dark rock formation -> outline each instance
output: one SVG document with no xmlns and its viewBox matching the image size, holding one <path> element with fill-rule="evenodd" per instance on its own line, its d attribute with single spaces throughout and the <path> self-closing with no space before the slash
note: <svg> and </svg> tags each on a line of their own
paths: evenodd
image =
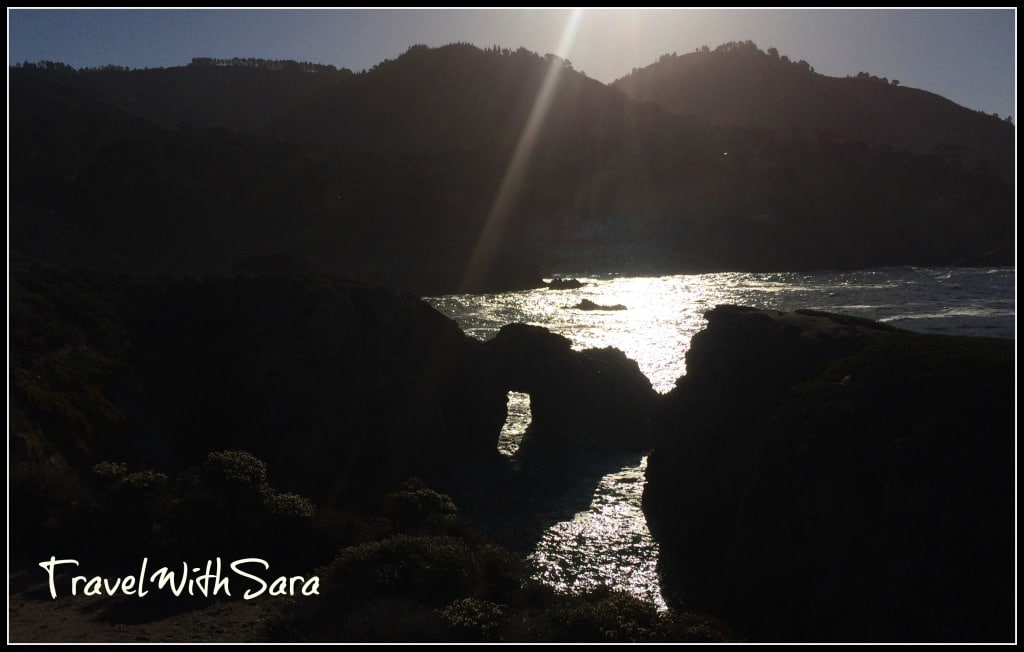
<svg viewBox="0 0 1024 652">
<path fill-rule="evenodd" d="M 13 453 L 26 470 L 53 466 L 56 459 L 73 474 L 106 459 L 169 472 L 200 462 L 210 450 L 244 450 L 272 464 L 275 485 L 310 497 L 318 504 L 347 504 L 378 495 L 406 477 L 441 478 L 461 462 L 497 459 L 496 442 L 506 415 L 506 394 L 510 389 L 529 392 L 533 400 L 533 440 L 588 449 L 641 448 L 649 444 L 649 420 L 656 394 L 636 364 L 614 349 L 572 352 L 568 340 L 538 328 L 511 325 L 489 344 L 470 338 L 455 323 L 415 297 L 335 278 L 277 274 L 175 281 L 136 281 L 41 267 L 17 257 L 12 299 L 15 330 L 12 342 Z"/>
<path fill-rule="evenodd" d="M 656 423 L 655 450 L 650 456 L 644 506 L 652 530 L 662 544 L 665 564 L 691 600 L 701 601 L 755 640 L 1013 640 L 1014 624 L 1014 376 L 1013 341 L 916 335 L 862 320 L 815 313 L 789 314 L 722 306 L 708 312 L 708 327 L 694 338 L 687 359 L 688 371 L 665 401 Z"/>
<path fill-rule="evenodd" d="M 433 476 L 459 461 L 495 455 L 495 442 L 504 417 L 505 392 L 493 385 L 478 358 L 481 344 L 464 335 L 456 324 L 414 297 L 352 283 L 264 278 L 175 284 L 154 295 L 143 291 L 125 307 L 136 327 L 145 376 L 151 379 L 155 396 L 166 396 L 178 417 L 172 428 L 177 438 L 194 438 L 194 446 L 215 444 L 224 448 L 244 448 L 269 461 L 298 484 L 297 488 L 318 500 L 327 496 L 366 493 L 369 485 L 386 486 L 409 475 Z"/>
<path fill-rule="evenodd" d="M 558 277 L 554 277 L 547 285 L 548 289 L 556 290 L 573 289 L 577 289 L 583 287 L 583 283 L 576 279 L 565 279 Z"/>
<path fill-rule="evenodd" d="M 496 337 L 484 344 L 494 371 L 494 382 L 510 390 L 528 393 L 531 399 L 532 420 L 524 445 L 533 448 L 585 449 L 591 451 L 606 451 L 614 449 L 641 450 L 649 445 L 649 422 L 657 396 L 636 363 L 614 348 L 573 351 L 569 340 L 540 327 L 514 323 L 502 328 Z"/>
<path fill-rule="evenodd" d="M 604 305 L 595 303 L 587 299 L 583 299 L 574 308 L 579 310 L 596 311 L 616 311 L 627 310 L 626 306 L 621 304 L 609 305 Z"/>
<path fill-rule="evenodd" d="M 12 297 L 19 326 L 12 347 L 17 357 L 13 368 L 14 438 L 28 442 L 26 456 L 55 456 L 82 470 L 108 458 L 166 470 L 201 461 L 209 450 L 245 450 L 271 463 L 277 486 L 312 497 L 318 504 L 353 502 L 414 474 L 430 478 L 462 460 L 497 456 L 495 445 L 505 414 L 505 388 L 494 385 L 480 357 L 483 344 L 464 335 L 455 323 L 414 297 L 350 282 L 325 278 L 253 277 L 165 283 L 90 280 L 87 276 L 19 269 Z"/>
</svg>

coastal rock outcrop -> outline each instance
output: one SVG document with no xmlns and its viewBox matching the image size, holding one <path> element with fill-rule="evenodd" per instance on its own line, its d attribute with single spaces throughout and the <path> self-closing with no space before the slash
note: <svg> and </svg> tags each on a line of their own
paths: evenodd
<svg viewBox="0 0 1024 652">
<path fill-rule="evenodd" d="M 502 328 L 496 336 L 485 344 L 496 383 L 509 390 L 529 393 L 531 400 L 532 421 L 524 445 L 533 448 L 584 448 L 595 452 L 614 450 L 640 450 L 650 445 L 649 423 L 658 397 L 637 364 L 615 348 L 572 350 L 570 340 L 540 327 L 512 323 Z"/>
<path fill-rule="evenodd" d="M 275 485 L 311 498 L 318 504 L 346 504 L 379 495 L 407 477 L 442 478 L 461 463 L 499 458 L 496 445 L 505 417 L 508 390 L 530 392 L 534 424 L 529 437 L 534 443 L 597 450 L 646 447 L 656 395 L 635 362 L 616 349 L 573 351 L 568 340 L 540 328 L 513 324 L 488 343 L 468 337 L 455 322 L 412 295 L 332 277 L 277 274 L 167 281 L 127 279 L 45 267 L 18 257 L 12 303 L 18 326 L 12 344 L 14 453 L 28 483 L 56 459 L 67 466 L 69 474 L 90 475 L 91 466 L 106 459 L 170 473 L 201 461 L 210 450 L 242 450 L 271 463 Z"/>
<path fill-rule="evenodd" d="M 627 310 L 627 306 L 620 304 L 608 305 L 598 304 L 588 299 L 583 299 L 576 305 L 572 307 L 579 310 L 594 311 L 618 311 Z"/>
<path fill-rule="evenodd" d="M 166 417 L 177 437 L 198 445 L 245 449 L 273 463 L 301 491 L 317 500 L 330 496 L 366 495 L 372 485 L 384 487 L 411 475 L 432 476 L 461 461 L 495 455 L 494 443 L 504 418 L 505 394 L 491 382 L 479 355 L 483 344 L 465 335 L 456 323 L 413 296 L 345 281 L 274 278 L 176 283 L 158 293 L 142 292 L 125 307 L 136 330 L 144 377 L 150 378 L 151 390 L 173 408 Z"/>
<path fill-rule="evenodd" d="M 756 640 L 951 640 L 974 641 L 1012 640 L 1014 629 L 1014 350 L 1013 341 L 913 334 L 863 320 L 811 312 L 789 313 L 720 306 L 707 313 L 708 327 L 693 338 L 685 374 L 666 398 L 655 423 L 655 451 L 650 455 L 643 506 L 671 581 L 683 587 L 685 599 L 702 604 Z"/>
<path fill-rule="evenodd" d="M 379 493 L 408 476 L 442 474 L 460 461 L 496 457 L 495 443 L 505 417 L 506 389 L 495 385 L 480 355 L 484 344 L 465 335 L 456 323 L 412 296 L 329 277 L 250 277 L 170 281 L 131 281 L 30 267 L 19 263 L 12 301 L 19 322 L 14 341 L 12 433 L 29 469 L 57 458 L 86 474 L 97 461 L 114 460 L 168 472 L 201 461 L 210 450 L 244 450 L 271 463 L 275 484 L 323 503 L 346 503 Z"/>
<path fill-rule="evenodd" d="M 556 277 L 546 284 L 548 289 L 555 290 L 578 289 L 583 287 L 583 283 L 574 278 L 566 278 Z"/>
</svg>

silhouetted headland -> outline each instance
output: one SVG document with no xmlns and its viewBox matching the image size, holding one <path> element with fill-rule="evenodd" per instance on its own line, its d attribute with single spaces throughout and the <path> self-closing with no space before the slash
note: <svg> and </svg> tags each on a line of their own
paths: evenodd
<svg viewBox="0 0 1024 652">
<path fill-rule="evenodd" d="M 667 578 L 683 587 L 692 605 L 700 603 L 758 640 L 911 641 L 1007 641 L 1013 638 L 1014 343 L 1009 340 L 912 334 L 866 320 L 814 312 L 784 313 L 720 305 L 707 314 L 708 327 L 694 337 L 687 358 L 687 373 L 662 403 L 655 429 L 655 449 L 649 458 L 644 506 L 652 532 L 661 543 Z"/>
</svg>

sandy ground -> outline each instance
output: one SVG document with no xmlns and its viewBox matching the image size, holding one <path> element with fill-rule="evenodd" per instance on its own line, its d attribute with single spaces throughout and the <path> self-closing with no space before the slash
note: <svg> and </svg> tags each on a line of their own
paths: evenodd
<svg viewBox="0 0 1024 652">
<path fill-rule="evenodd" d="M 9 576 L 8 616 L 8 643 L 49 642 L 242 642 L 265 641 L 264 625 L 280 598 L 193 600 L 169 597 L 106 597 L 58 596 L 57 600 L 51 599 L 44 576 L 41 582 L 23 572 Z"/>
</svg>

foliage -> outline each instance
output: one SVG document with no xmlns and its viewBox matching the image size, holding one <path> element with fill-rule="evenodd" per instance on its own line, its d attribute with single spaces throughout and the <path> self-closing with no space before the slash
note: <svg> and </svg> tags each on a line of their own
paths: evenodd
<svg viewBox="0 0 1024 652">
<path fill-rule="evenodd" d="M 441 616 L 453 640 L 473 642 L 490 642 L 497 641 L 506 617 L 507 607 L 496 603 L 470 597 L 453 601 L 441 611 Z"/>
<path fill-rule="evenodd" d="M 395 491 L 389 494 L 384 505 L 385 514 L 392 519 L 395 528 L 400 531 L 412 531 L 436 529 L 457 516 L 457 508 L 450 497 L 436 492 L 424 486 L 423 481 L 417 478 L 406 481 Z"/>
<path fill-rule="evenodd" d="M 734 637 L 711 617 L 687 613 L 676 616 L 661 612 L 638 598 L 604 589 L 582 594 L 561 594 L 527 577 L 523 561 L 483 540 L 470 529 L 452 535 L 443 524 L 414 534 L 398 533 L 340 550 L 332 563 L 316 571 L 322 582 L 322 595 L 313 603 L 293 604 L 276 612 L 268 622 L 267 636 L 276 641 L 496 642 L 587 641 L 599 642 L 696 641 L 724 641 Z"/>
<path fill-rule="evenodd" d="M 215 482 L 221 482 L 238 487 L 243 490 L 258 491 L 267 483 L 267 471 L 266 464 L 245 451 L 221 451 L 208 453 L 204 467 L 204 474 Z"/>
</svg>

